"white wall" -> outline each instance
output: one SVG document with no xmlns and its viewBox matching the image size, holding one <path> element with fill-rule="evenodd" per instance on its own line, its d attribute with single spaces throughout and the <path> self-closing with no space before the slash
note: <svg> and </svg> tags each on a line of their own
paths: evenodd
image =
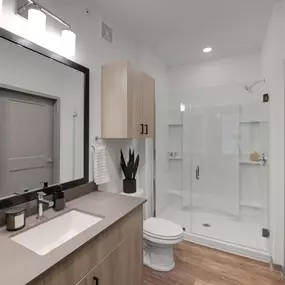
<svg viewBox="0 0 285 285">
<path fill-rule="evenodd" d="M 272 232 L 272 254 L 275 263 L 284 265 L 284 70 L 285 48 L 285 1 L 277 1 L 269 24 L 262 51 L 262 72 L 268 83 L 271 97 L 270 102 L 270 157 L 271 161 L 270 168 L 270 218 L 270 228 Z"/>
<path fill-rule="evenodd" d="M 167 70 L 165 65 L 154 55 L 150 49 L 130 39 L 113 26 L 111 19 L 106 19 L 94 2 L 93 0 L 84 0 L 80 1 L 76 0 L 51 0 L 49 1 L 39 0 L 40 3 L 71 24 L 73 30 L 77 35 L 77 45 L 76 54 L 74 60 L 90 68 L 90 144 L 94 144 L 94 138 L 101 135 L 101 65 L 118 60 L 128 60 L 135 64 L 144 71 L 148 73 L 156 79 L 156 85 L 157 97 L 168 89 Z M 141 158 L 139 184 L 140 187 L 146 187 L 146 182 L 151 188 L 150 177 L 152 169 L 151 145 L 140 141 L 109 141 L 105 143 L 109 146 L 110 155 L 108 159 L 109 163 L 112 180 L 110 184 L 103 188 L 116 193 L 121 183 L 121 172 L 119 166 L 119 151 L 121 147 L 126 151 L 129 146 L 133 146 L 140 152 Z M 23 36 L 28 36 L 27 31 L 27 22 L 14 14 L 15 6 L 15 0 L 4 0 L 3 18 L 0 21 L 0 25 L 6 29 Z M 103 18 L 114 30 L 114 45 L 112 46 L 101 39 L 101 21 Z M 53 38 L 58 35 L 54 32 L 54 28 L 48 24 L 49 38 Z M 91 150 L 90 153 L 90 180 L 92 179 L 91 166 Z M 86 12 L 86 7 L 91 11 L 87 16 Z M 145 154 L 145 149 L 148 149 L 148 155 Z"/>
<path fill-rule="evenodd" d="M 170 88 L 172 92 L 188 91 L 192 89 L 209 87 L 214 86 L 221 86 L 239 83 L 250 82 L 262 79 L 261 70 L 261 58 L 259 50 L 250 53 L 227 58 L 223 58 L 218 60 L 208 61 L 194 65 L 189 65 L 171 68 L 169 72 Z"/>
</svg>

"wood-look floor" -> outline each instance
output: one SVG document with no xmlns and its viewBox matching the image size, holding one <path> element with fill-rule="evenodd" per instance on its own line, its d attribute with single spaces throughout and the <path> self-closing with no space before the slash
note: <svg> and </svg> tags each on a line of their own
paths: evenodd
<svg viewBox="0 0 285 285">
<path fill-rule="evenodd" d="M 173 271 L 166 273 L 160 273 L 152 270 L 146 267 L 144 269 L 144 285 L 227 285 L 284 285 L 282 280 L 281 273 L 271 270 L 270 265 L 265 263 L 260 262 L 237 256 L 201 246 L 195 244 L 184 242 L 177 246 L 175 252 L 176 266 Z"/>
</svg>

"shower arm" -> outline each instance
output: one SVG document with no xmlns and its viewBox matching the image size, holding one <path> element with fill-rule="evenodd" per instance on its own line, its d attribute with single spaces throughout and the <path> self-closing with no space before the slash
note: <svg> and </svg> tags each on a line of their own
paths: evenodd
<svg viewBox="0 0 285 285">
<path fill-rule="evenodd" d="M 246 85 L 245 88 L 247 91 L 252 92 L 253 87 L 254 87 L 259 84 L 261 83 L 265 83 L 266 81 L 264 78 L 263 80 L 255 81 L 254 83 L 250 85 Z"/>
</svg>

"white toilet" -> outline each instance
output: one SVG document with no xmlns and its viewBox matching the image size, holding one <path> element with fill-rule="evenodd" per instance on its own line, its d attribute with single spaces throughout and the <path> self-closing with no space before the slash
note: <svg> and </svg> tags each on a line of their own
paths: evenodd
<svg viewBox="0 0 285 285">
<path fill-rule="evenodd" d="M 144 264 L 149 267 L 155 270 L 160 271 L 170 271 L 175 268 L 174 255 L 173 250 L 175 245 L 179 243 L 183 240 L 184 234 L 183 229 L 178 225 L 167 220 L 156 218 L 150 218 L 144 221 L 143 231 L 144 239 Z"/>
<path fill-rule="evenodd" d="M 164 219 L 156 218 L 149 218 L 144 221 L 143 227 L 144 247 L 144 265 L 145 265 L 155 270 L 164 272 L 170 271 L 175 268 L 174 255 L 174 246 L 182 241 L 184 236 L 184 232 L 181 226 Z M 138 189 L 138 192 L 131 194 L 120 193 L 129 196 L 144 198 L 145 196 L 143 189 Z M 144 211 L 145 213 L 145 206 Z"/>
</svg>

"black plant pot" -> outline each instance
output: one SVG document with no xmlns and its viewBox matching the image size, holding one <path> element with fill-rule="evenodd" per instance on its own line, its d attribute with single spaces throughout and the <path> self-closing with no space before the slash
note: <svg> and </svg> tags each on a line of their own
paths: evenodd
<svg viewBox="0 0 285 285">
<path fill-rule="evenodd" d="M 124 193 L 129 194 L 137 193 L 136 192 L 136 180 L 134 179 L 135 180 L 130 180 L 124 179 L 123 182 L 123 189 Z"/>
</svg>

